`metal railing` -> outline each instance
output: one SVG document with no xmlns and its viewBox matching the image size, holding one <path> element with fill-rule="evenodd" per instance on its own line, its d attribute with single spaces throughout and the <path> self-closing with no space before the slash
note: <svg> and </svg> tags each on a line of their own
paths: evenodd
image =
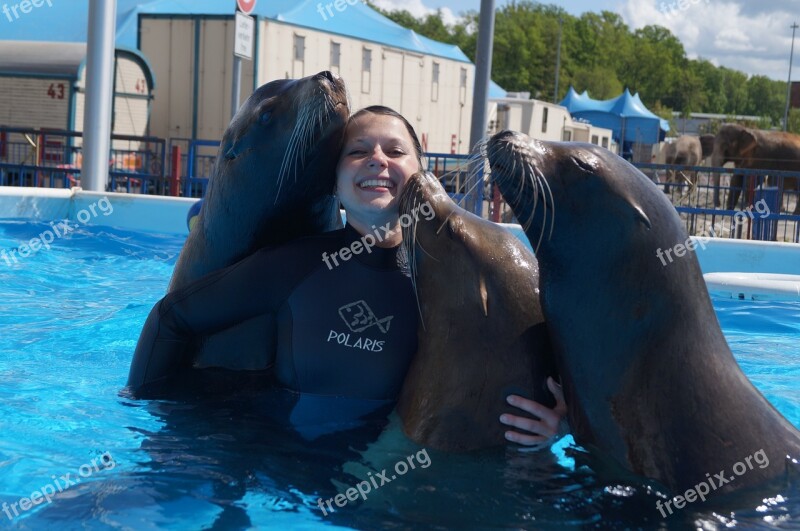
<svg viewBox="0 0 800 531">
<path fill-rule="evenodd" d="M 636 167 L 660 186 L 672 202 L 690 234 L 731 238 L 757 239 L 800 243 L 800 172 L 637 163 Z M 157 138 L 113 135 L 108 190 L 202 198 L 212 173 L 220 142 L 215 140 L 170 139 L 168 152 L 165 140 Z M 79 184 L 82 153 L 81 133 L 0 127 L 0 185 L 23 186 L 69 187 Z M 467 155 L 427 153 L 427 169 L 440 179 L 445 189 L 453 199 L 463 205 L 471 193 L 477 205 L 475 211 L 496 221 L 513 221 L 513 214 L 494 187 L 490 187 L 480 171 L 473 184 L 468 182 L 471 158 Z M 165 174 L 167 158 L 181 159 L 169 163 L 179 180 L 170 178 Z"/>
<path fill-rule="evenodd" d="M 678 166 L 642 163 L 635 165 L 663 189 L 680 215 L 690 235 L 791 242 L 800 243 L 800 172 L 735 168 L 715 168 L 700 166 Z"/>
<path fill-rule="evenodd" d="M 82 133 L 69 131 L 0 127 L 0 186 L 29 186 L 59 188 L 67 188 L 79 185 L 82 162 Z M 113 134 L 109 162 L 109 177 L 108 190 L 156 194 L 165 193 L 165 140 L 153 137 L 141 137 Z"/>
<path fill-rule="evenodd" d="M 170 153 L 173 153 L 173 146 L 179 146 L 181 155 L 181 171 L 180 180 L 183 197 L 202 197 L 205 193 L 208 184 L 208 180 L 212 174 L 220 143 L 220 140 L 211 140 L 174 138 L 169 141 Z"/>
</svg>

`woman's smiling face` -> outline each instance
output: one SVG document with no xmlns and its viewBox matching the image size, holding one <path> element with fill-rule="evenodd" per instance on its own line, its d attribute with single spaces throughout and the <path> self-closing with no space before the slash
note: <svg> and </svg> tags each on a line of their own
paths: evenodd
<svg viewBox="0 0 800 531">
<path fill-rule="evenodd" d="M 368 221 L 397 218 L 397 199 L 410 176 L 421 169 L 414 143 L 403 121 L 393 116 L 380 114 L 366 113 L 352 120 L 347 129 L 345 142 L 337 168 L 337 195 L 347 213 L 348 219 Z"/>
</svg>

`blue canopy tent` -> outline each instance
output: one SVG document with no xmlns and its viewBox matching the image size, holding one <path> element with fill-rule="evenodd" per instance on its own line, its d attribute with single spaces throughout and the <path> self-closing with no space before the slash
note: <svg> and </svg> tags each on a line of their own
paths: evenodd
<svg viewBox="0 0 800 531">
<path fill-rule="evenodd" d="M 622 151 L 623 155 L 630 153 L 633 143 L 646 144 L 654 144 L 663 140 L 669 130 L 669 123 L 648 110 L 642 102 L 638 93 L 632 96 L 628 88 L 618 97 L 607 100 L 593 100 L 586 91 L 579 94 L 571 86 L 566 96 L 559 104 L 566 108 L 575 119 L 583 119 L 595 126 L 611 129 L 613 139 L 623 147 Z"/>
</svg>

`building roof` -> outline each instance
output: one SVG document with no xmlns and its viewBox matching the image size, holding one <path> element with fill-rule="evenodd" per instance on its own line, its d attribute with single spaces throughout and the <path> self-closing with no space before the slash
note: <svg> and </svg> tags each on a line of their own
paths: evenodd
<svg viewBox="0 0 800 531">
<path fill-rule="evenodd" d="M 262 0 L 256 3 L 255 16 L 321 31 L 356 38 L 422 54 L 432 55 L 470 64 L 466 55 L 456 46 L 429 39 L 397 24 L 360 1 L 352 4 L 347 0 L 342 11 L 331 8 L 331 17 L 324 6 L 336 3 L 314 0 Z M 44 4 L 32 12 L 21 16 L 12 22 L 0 15 L 0 42 L 9 41 L 86 43 L 88 27 L 88 0 L 70 0 Z M 139 15 L 160 16 L 197 16 L 202 17 L 233 16 L 233 0 L 117 0 L 116 46 L 121 49 L 138 50 Z M 18 65 L 27 60 L 38 68 L 71 70 L 73 66 L 60 65 L 64 61 L 74 63 L 75 48 L 54 51 L 54 65 L 44 64 L 36 58 L 45 48 L 30 50 L 12 59 L 6 59 L 7 54 L 1 53 L 2 61 Z M 505 97 L 506 91 L 491 81 L 488 97 Z"/>
<path fill-rule="evenodd" d="M 438 56 L 462 62 L 470 62 L 464 53 L 456 46 L 429 39 L 395 23 L 360 1 L 351 4 L 343 1 L 345 9 L 339 11 L 331 7 L 332 17 L 324 7 L 330 3 L 316 0 L 263 0 L 257 3 L 253 15 L 320 31 L 348 36 L 418 53 Z M 54 2 L 51 6 L 46 3 L 32 12 L 21 16 L 12 22 L 5 17 L 0 17 L 0 34 L 4 40 L 87 42 L 88 0 L 71 0 L 67 2 Z M 138 16 L 142 14 L 156 16 L 233 16 L 233 0 L 117 0 L 117 46 L 134 49 L 138 48 Z"/>
<path fill-rule="evenodd" d="M 77 78 L 81 66 L 86 56 L 86 44 L 71 42 L 42 42 L 20 41 L 0 41 L 0 73 L 7 74 L 38 75 L 50 75 L 62 77 Z"/>
<path fill-rule="evenodd" d="M 643 142 L 647 143 L 659 141 L 669 129 L 669 122 L 661 118 L 648 110 L 641 100 L 638 93 L 633 96 L 627 88 L 619 97 L 606 100 L 596 100 L 591 98 L 586 91 L 579 95 L 571 86 L 567 94 L 560 104 L 568 109 L 574 117 L 586 119 L 595 125 L 612 129 L 615 140 L 619 141 L 624 134 L 624 141 Z"/>
</svg>

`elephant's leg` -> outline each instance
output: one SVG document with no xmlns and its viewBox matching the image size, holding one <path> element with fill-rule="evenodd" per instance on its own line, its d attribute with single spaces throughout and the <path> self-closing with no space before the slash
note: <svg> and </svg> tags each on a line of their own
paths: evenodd
<svg viewBox="0 0 800 531">
<path fill-rule="evenodd" d="M 740 195 L 742 192 L 744 177 L 742 174 L 732 174 L 730 181 L 730 187 L 726 209 L 729 210 L 734 210 L 739 200 Z"/>
</svg>

